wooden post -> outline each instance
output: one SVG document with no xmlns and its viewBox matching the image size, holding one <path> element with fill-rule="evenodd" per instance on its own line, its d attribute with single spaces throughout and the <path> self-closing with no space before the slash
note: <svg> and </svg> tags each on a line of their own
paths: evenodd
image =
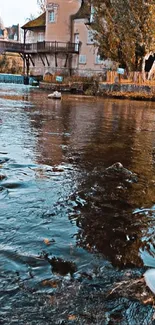
<svg viewBox="0 0 155 325">
<path fill-rule="evenodd" d="M 25 77 L 26 71 L 26 56 L 25 51 L 26 39 L 26 35 L 27 31 L 28 30 L 24 29 L 24 39 L 23 54 L 23 74 Z"/>
</svg>

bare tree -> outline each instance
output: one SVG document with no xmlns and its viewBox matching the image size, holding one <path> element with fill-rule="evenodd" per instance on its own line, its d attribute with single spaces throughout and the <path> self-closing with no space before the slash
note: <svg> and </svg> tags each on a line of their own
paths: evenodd
<svg viewBox="0 0 155 325">
<path fill-rule="evenodd" d="M 46 2 L 45 4 L 46 0 L 37 0 L 37 5 L 38 5 L 41 12 L 44 12 L 46 7 Z"/>
</svg>

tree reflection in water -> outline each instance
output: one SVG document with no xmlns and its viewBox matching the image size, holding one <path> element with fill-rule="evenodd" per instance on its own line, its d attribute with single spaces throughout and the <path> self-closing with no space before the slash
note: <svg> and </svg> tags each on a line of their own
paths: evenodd
<svg viewBox="0 0 155 325">
<path fill-rule="evenodd" d="M 136 212 L 136 208 L 143 202 L 143 206 L 148 204 L 155 197 L 154 186 L 149 185 L 149 193 L 146 193 L 148 184 L 145 184 L 141 177 L 136 177 L 135 174 L 125 175 L 121 169 L 117 172 L 111 169 L 107 174 L 107 168 L 102 174 L 95 169 L 94 175 L 91 174 L 91 184 L 85 180 L 81 185 L 82 190 L 79 191 L 77 195 L 71 198 L 78 203 L 76 209 L 78 213 L 73 214 L 71 218 L 76 218 L 77 225 L 80 229 L 77 236 L 77 241 L 78 245 L 90 251 L 102 253 L 107 258 L 116 266 L 142 266 L 142 260 L 139 254 L 139 251 L 144 249 L 150 251 L 150 245 L 153 239 L 152 237 L 144 240 L 144 234 L 147 233 L 149 222 L 153 223 L 155 211 L 151 209 L 140 210 Z M 80 202 L 79 197 L 86 203 L 82 206 Z"/>
</svg>

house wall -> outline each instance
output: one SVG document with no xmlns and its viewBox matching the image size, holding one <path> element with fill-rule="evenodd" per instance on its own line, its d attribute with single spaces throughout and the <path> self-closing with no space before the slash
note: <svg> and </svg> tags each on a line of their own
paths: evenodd
<svg viewBox="0 0 155 325">
<path fill-rule="evenodd" d="M 100 60 L 98 54 L 98 48 L 94 46 L 93 35 L 91 31 L 87 24 L 87 19 L 75 19 L 73 23 L 73 33 L 72 37 L 74 40 L 74 35 L 78 33 L 79 35 L 79 42 L 81 43 L 79 56 L 74 56 L 73 63 L 73 68 L 78 69 L 78 74 L 83 75 L 85 74 L 90 75 L 99 74 L 111 68 L 113 64 L 110 60 Z"/>
<path fill-rule="evenodd" d="M 33 61 L 35 65 L 35 66 L 30 65 L 30 75 L 43 75 L 43 76 L 48 73 L 53 74 L 51 75 L 58 74 L 68 75 L 69 73 L 68 67 L 69 66 L 65 67 L 66 59 L 65 55 L 60 55 L 62 54 L 57 55 L 57 68 L 56 66 L 55 55 L 46 55 L 47 59 L 47 61 L 44 55 L 42 55 L 42 58 L 44 62 L 44 65 L 39 55 L 38 54 L 34 54 L 36 55 L 33 55 Z M 49 63 L 51 65 L 48 65 L 48 61 Z"/>
<path fill-rule="evenodd" d="M 51 41 L 66 42 L 71 41 L 71 18 L 70 20 L 71 15 L 75 14 L 78 10 L 80 8 L 81 2 L 80 0 L 55 0 L 52 4 L 50 0 L 47 0 L 46 5 L 47 5 L 46 20 L 46 29 L 45 40 L 47 41 Z M 49 22 L 49 13 L 53 10 L 54 10 L 55 16 L 55 22 Z"/>
</svg>

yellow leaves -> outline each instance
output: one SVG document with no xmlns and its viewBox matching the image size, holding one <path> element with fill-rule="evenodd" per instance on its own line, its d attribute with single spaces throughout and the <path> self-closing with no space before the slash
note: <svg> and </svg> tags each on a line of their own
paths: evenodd
<svg viewBox="0 0 155 325">
<path fill-rule="evenodd" d="M 42 283 L 43 286 L 48 286 L 53 288 L 57 288 L 59 284 L 59 282 L 54 280 L 46 280 L 42 281 Z"/>
<path fill-rule="evenodd" d="M 70 315 L 69 314 L 68 319 L 70 321 L 75 321 L 77 319 L 76 315 L 72 315 L 74 314 Z"/>
<path fill-rule="evenodd" d="M 55 243 L 55 240 L 54 239 L 50 240 L 48 238 L 44 238 L 43 242 L 44 240 L 44 242 L 47 246 L 53 244 L 51 243 Z"/>
<path fill-rule="evenodd" d="M 149 297 L 148 299 L 144 300 L 143 301 L 144 304 L 153 304 L 154 300 L 153 301 L 153 297 Z"/>
<path fill-rule="evenodd" d="M 50 245 L 50 241 L 47 237 L 46 239 L 45 237 L 44 242 L 46 245 Z"/>
<path fill-rule="evenodd" d="M 90 243 L 86 244 L 86 248 L 90 253 L 92 250 L 92 248 L 90 244 L 88 244 Z"/>
<path fill-rule="evenodd" d="M 64 169 L 59 167 L 53 167 L 52 171 L 55 172 L 64 172 Z"/>
<path fill-rule="evenodd" d="M 104 2 L 104 8 L 102 5 L 99 11 L 100 5 L 100 1 L 93 0 L 93 2 L 97 11 L 97 19 L 95 15 L 95 23 L 92 27 L 97 31 L 98 35 L 98 41 L 100 52 L 104 54 L 104 56 L 110 58 L 114 61 L 125 64 L 130 71 L 141 69 L 141 60 L 143 57 L 143 52 L 145 48 L 151 48 L 154 46 L 155 28 L 155 6 L 154 1 L 150 5 L 148 1 L 138 0 L 140 1 L 130 0 L 108 1 Z M 141 51 L 137 51 L 137 47 L 138 45 Z"/>
</svg>

